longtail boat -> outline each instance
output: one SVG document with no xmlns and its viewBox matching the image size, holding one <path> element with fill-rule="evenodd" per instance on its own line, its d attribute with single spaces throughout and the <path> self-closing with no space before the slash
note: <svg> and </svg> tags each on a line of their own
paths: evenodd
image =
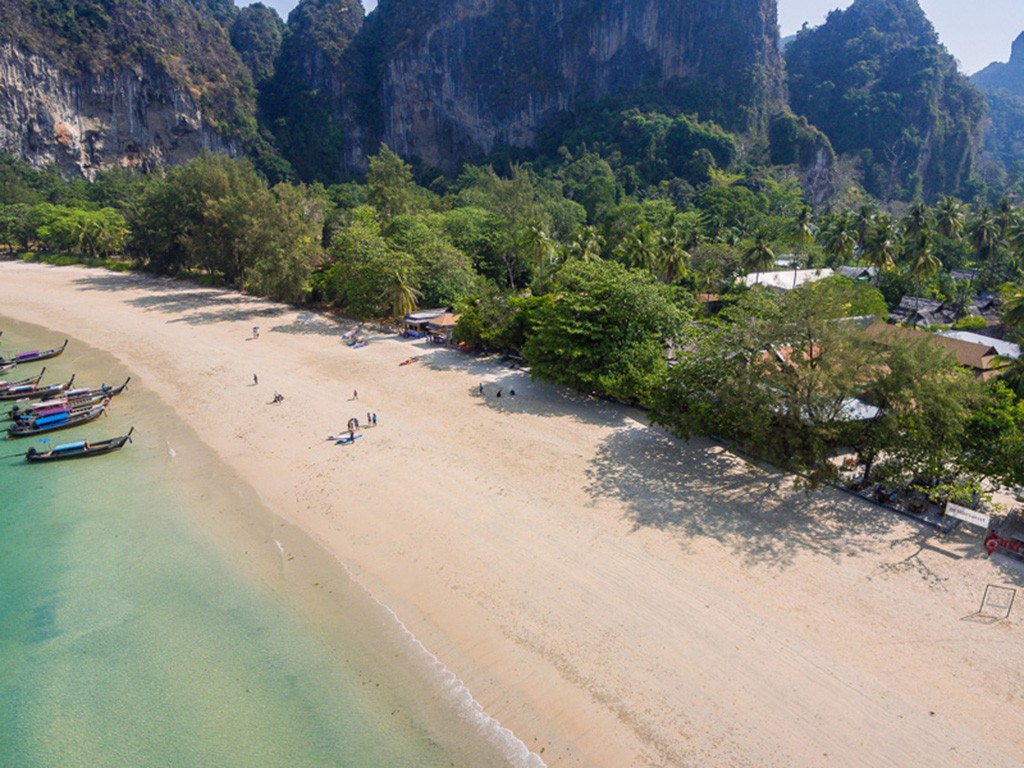
<svg viewBox="0 0 1024 768">
<path fill-rule="evenodd" d="M 38 375 L 33 377 L 29 377 L 16 381 L 0 381 L 0 393 L 4 392 L 14 387 L 29 386 L 35 386 L 40 381 L 46 370 L 45 365 Z"/>
<path fill-rule="evenodd" d="M 74 416 L 89 411 L 98 405 L 102 405 L 107 398 L 99 397 L 72 405 L 64 405 L 52 406 L 48 408 L 21 413 L 13 419 L 17 426 L 30 426 L 37 423 L 42 419 L 63 414 L 69 416 Z"/>
<path fill-rule="evenodd" d="M 5 364 L 9 363 L 22 364 L 55 357 L 63 353 L 68 343 L 66 338 L 62 345 L 53 349 L 40 351 L 35 350 L 19 353 L 9 358 L 0 357 L 0 364 Z"/>
<path fill-rule="evenodd" d="M 118 395 L 126 389 L 131 377 L 127 377 L 123 384 L 116 387 L 104 385 L 98 388 L 90 389 L 70 389 L 65 391 L 58 397 L 40 402 L 17 405 L 8 410 L 4 417 L 10 419 L 18 419 L 34 412 L 58 407 L 69 406 L 73 407 L 84 404 L 93 404 L 101 402 L 105 398 Z"/>
<path fill-rule="evenodd" d="M 94 420 L 106 412 L 106 401 L 104 404 L 96 406 L 85 412 L 73 415 L 64 413 L 39 418 L 26 425 L 16 424 L 8 429 L 8 436 L 13 438 L 24 437 L 72 427 Z"/>
<path fill-rule="evenodd" d="M 33 447 L 28 450 L 25 456 L 26 460 L 32 462 L 42 462 L 81 458 L 87 458 L 102 455 L 116 451 L 123 447 L 127 442 L 131 442 L 131 434 L 135 431 L 133 426 L 127 434 L 117 437 L 95 442 L 83 440 L 55 446 L 47 451 L 39 451 Z"/>
<path fill-rule="evenodd" d="M 72 375 L 71 379 L 67 382 L 63 384 L 56 384 L 39 387 L 32 385 L 27 385 L 10 388 L 0 392 L 0 401 L 7 400 L 19 400 L 23 399 L 30 400 L 44 398 L 62 393 L 69 389 L 73 383 L 75 377 Z"/>
<path fill-rule="evenodd" d="M 18 363 L 9 362 L 0 363 L 0 374 L 6 373 L 16 367 Z"/>
</svg>

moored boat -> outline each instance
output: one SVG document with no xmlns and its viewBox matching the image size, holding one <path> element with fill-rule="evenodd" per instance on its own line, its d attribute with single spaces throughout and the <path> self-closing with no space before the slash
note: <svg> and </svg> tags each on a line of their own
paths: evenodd
<svg viewBox="0 0 1024 768">
<path fill-rule="evenodd" d="M 0 393 L 4 392 L 14 387 L 27 386 L 32 386 L 37 385 L 46 371 L 46 367 L 44 366 L 40 373 L 35 376 L 15 381 L 0 381 Z"/>
<path fill-rule="evenodd" d="M 25 456 L 26 460 L 32 462 L 42 462 L 93 457 L 113 452 L 123 447 L 127 442 L 131 442 L 131 434 L 135 431 L 133 426 L 128 433 L 121 436 L 94 442 L 83 440 L 55 446 L 47 451 L 40 451 L 33 447 L 28 450 Z"/>
<path fill-rule="evenodd" d="M 0 357 L 0 364 L 14 363 L 18 365 L 50 358 L 55 357 L 63 353 L 68 343 L 66 338 L 61 346 L 48 350 L 35 350 L 19 353 L 9 358 Z"/>
<path fill-rule="evenodd" d="M 45 398 L 50 396 L 59 394 L 64 392 L 72 386 L 75 377 L 73 374 L 67 383 L 48 385 L 44 387 L 40 387 L 33 385 L 23 385 L 10 388 L 0 392 L 0 401 L 5 400 L 29 400 Z"/>
<path fill-rule="evenodd" d="M 70 389 L 65 391 L 58 397 L 42 401 L 16 405 L 7 411 L 5 417 L 11 419 L 19 419 L 33 412 L 67 406 L 73 407 L 85 404 L 93 404 L 100 403 L 103 399 L 118 395 L 126 389 L 131 377 L 128 377 L 121 385 L 114 387 L 106 385 L 92 389 Z"/>
<path fill-rule="evenodd" d="M 95 419 L 106 412 L 107 400 L 104 403 L 93 407 L 87 411 L 75 414 L 62 413 L 38 418 L 27 424 L 16 424 L 8 429 L 8 436 L 14 438 L 24 437 L 67 428 L 86 423 Z"/>
</svg>

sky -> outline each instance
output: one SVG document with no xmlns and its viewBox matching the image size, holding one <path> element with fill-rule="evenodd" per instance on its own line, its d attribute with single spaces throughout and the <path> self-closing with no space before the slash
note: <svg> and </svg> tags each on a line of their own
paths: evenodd
<svg viewBox="0 0 1024 768">
<path fill-rule="evenodd" d="M 935 27 L 942 42 L 959 61 L 964 72 L 972 74 L 992 62 L 1008 60 L 1012 42 L 1024 29 L 1024 0 L 919 0 L 921 6 Z M 812 27 L 821 24 L 830 10 L 850 6 L 849 0 L 778 0 L 780 29 L 783 36 L 796 32 L 805 21 Z M 285 18 L 290 10 L 297 4 L 297 0 L 261 0 L 264 4 L 272 6 Z M 368 11 L 376 6 L 376 0 L 361 0 Z M 250 0 L 236 0 L 237 5 L 248 5 Z"/>
</svg>

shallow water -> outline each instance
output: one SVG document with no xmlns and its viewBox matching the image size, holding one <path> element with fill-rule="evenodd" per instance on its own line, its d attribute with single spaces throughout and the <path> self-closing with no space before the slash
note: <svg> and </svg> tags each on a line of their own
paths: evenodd
<svg viewBox="0 0 1024 768">
<path fill-rule="evenodd" d="M 126 393 L 113 401 L 109 418 L 50 436 L 55 443 L 117 436 L 136 426 L 134 443 L 108 457 L 30 466 L 20 458 L 33 439 L 0 441 L 0 657 L 0 764 L 7 766 L 456 766 L 541 765 L 518 740 L 481 712 L 468 693 L 328 556 L 270 512 L 137 378 Z M 114 357 L 73 340 L 64 356 L 48 361 L 47 384 L 77 371 L 77 384 L 120 383 L 127 374 Z M 0 319 L 0 354 L 58 345 L 65 334 Z M 0 378 L 19 378 L 39 370 L 35 363 Z"/>
</svg>

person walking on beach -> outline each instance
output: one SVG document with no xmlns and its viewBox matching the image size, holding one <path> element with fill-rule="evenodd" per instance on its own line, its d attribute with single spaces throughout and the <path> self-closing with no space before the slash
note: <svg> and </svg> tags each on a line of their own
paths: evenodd
<svg viewBox="0 0 1024 768">
<path fill-rule="evenodd" d="M 259 326 L 253 326 L 252 332 L 252 336 L 254 339 L 259 337 Z"/>
<path fill-rule="evenodd" d="M 375 428 L 377 424 L 377 417 L 376 413 L 372 413 L 372 424 Z"/>
<path fill-rule="evenodd" d="M 478 391 L 480 395 L 483 395 L 484 390 L 484 386 L 482 382 L 481 382 L 478 387 Z"/>
<path fill-rule="evenodd" d="M 358 400 L 358 394 L 357 390 L 353 390 L 353 400 Z"/>
<path fill-rule="evenodd" d="M 367 411 L 366 418 L 366 422 L 367 426 L 370 426 L 371 422 L 371 413 Z"/>
<path fill-rule="evenodd" d="M 254 385 L 258 385 L 258 377 L 256 373 L 254 373 L 253 376 L 253 383 Z"/>
</svg>

